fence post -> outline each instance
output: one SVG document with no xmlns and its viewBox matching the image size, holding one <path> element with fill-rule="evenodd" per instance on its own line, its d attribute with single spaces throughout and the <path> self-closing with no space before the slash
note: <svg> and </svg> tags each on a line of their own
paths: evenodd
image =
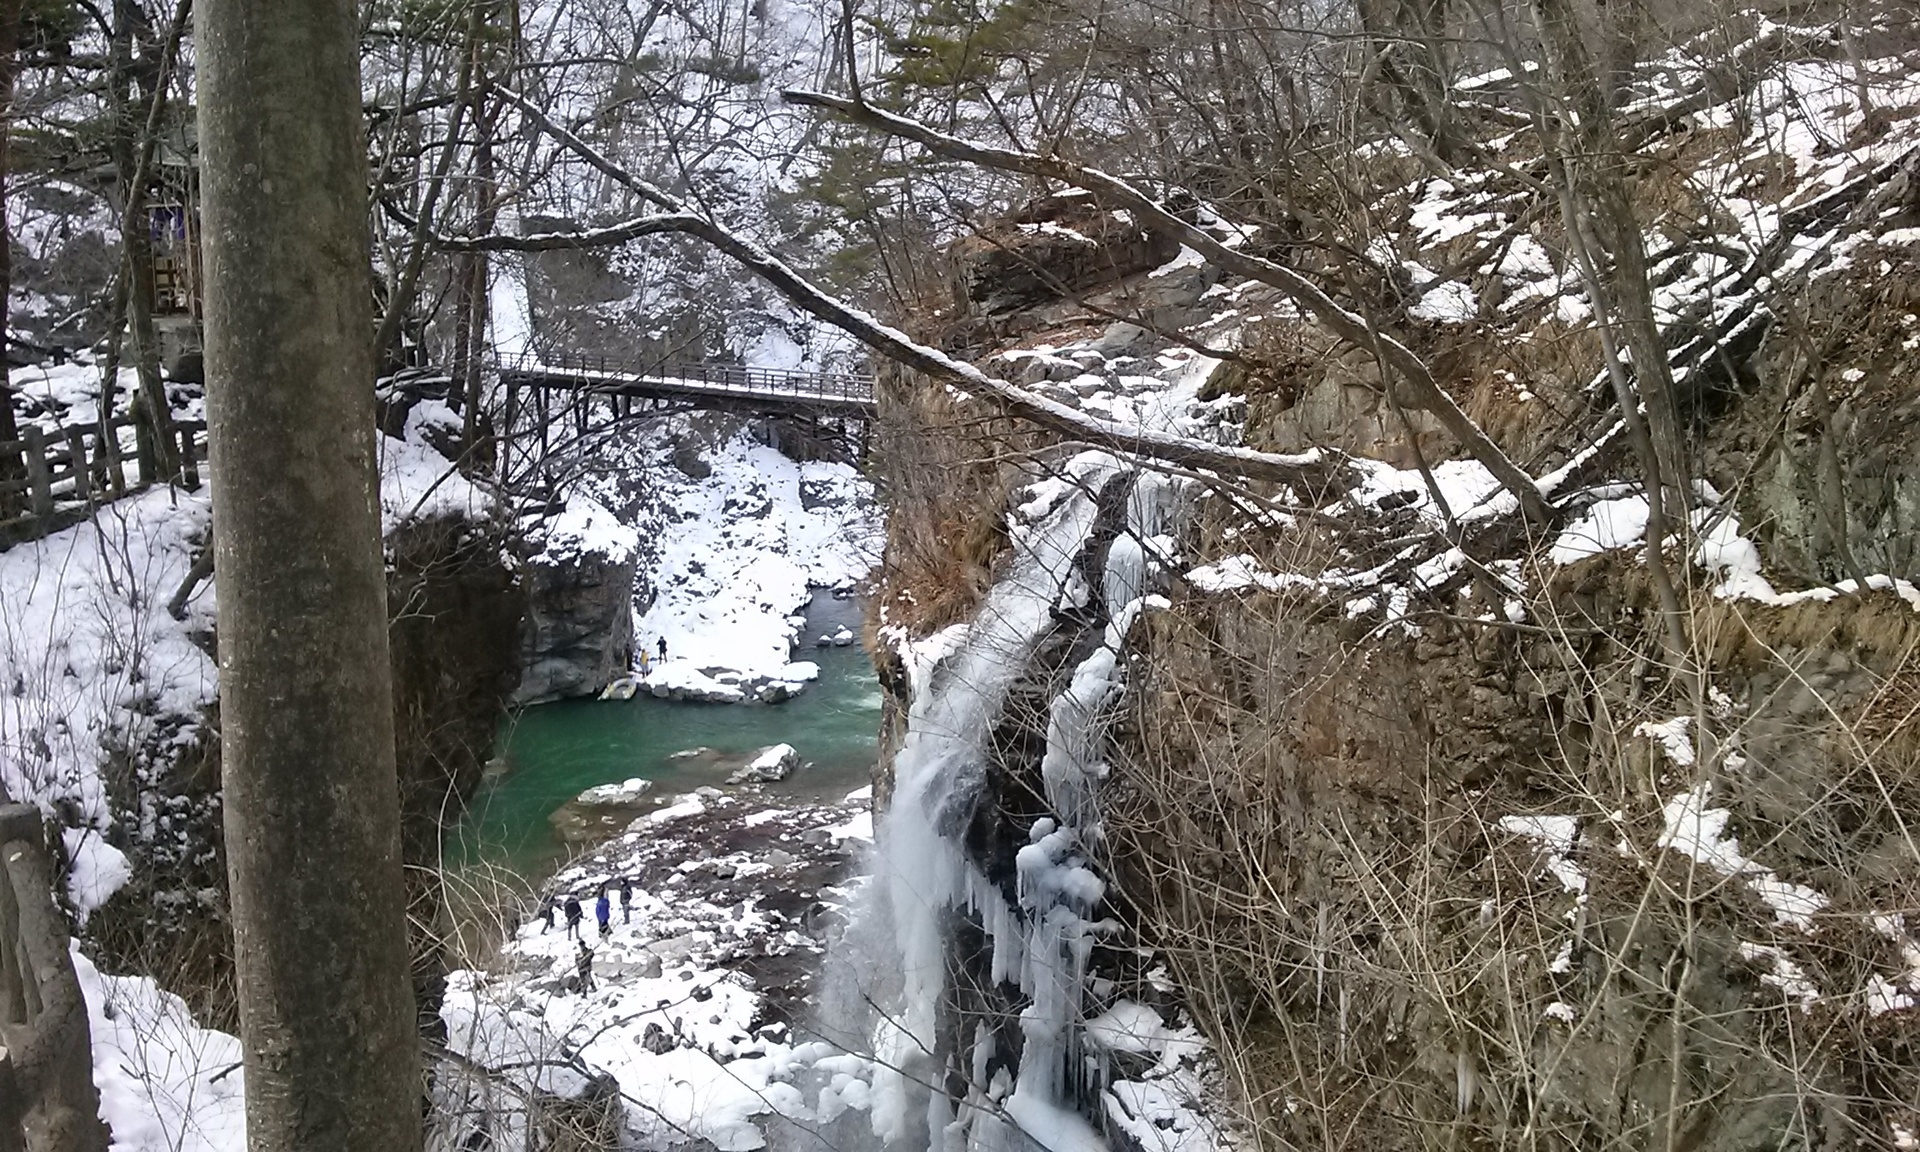
<svg viewBox="0 0 1920 1152">
<path fill-rule="evenodd" d="M 64 430 L 68 444 L 75 491 L 76 496 L 83 501 L 92 503 L 91 464 L 86 450 L 83 430 L 77 425 L 68 427 Z"/>
<path fill-rule="evenodd" d="M 194 443 L 194 429 L 189 425 L 179 427 L 179 437 L 182 486 L 188 491 L 196 491 L 200 486 L 200 479 Z"/>
<path fill-rule="evenodd" d="M 54 510 L 50 471 L 46 456 L 45 435 L 39 426 L 31 424 L 22 429 L 26 469 L 29 483 L 30 511 L 35 516 L 50 517 Z"/>
<path fill-rule="evenodd" d="M 124 461 L 120 449 L 118 434 L 121 419 L 109 413 L 102 417 L 99 430 L 100 454 L 104 462 L 107 488 L 115 498 L 125 495 Z"/>
</svg>

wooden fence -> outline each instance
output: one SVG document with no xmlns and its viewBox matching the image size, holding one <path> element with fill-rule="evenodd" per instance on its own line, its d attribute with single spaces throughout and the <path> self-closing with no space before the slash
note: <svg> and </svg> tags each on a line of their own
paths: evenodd
<svg viewBox="0 0 1920 1152">
<path fill-rule="evenodd" d="M 88 1011 L 70 959 L 66 921 L 52 900 L 53 869 L 46 855 L 40 810 L 31 805 L 8 804 L 0 789 L 0 1152 L 106 1152 L 108 1132 L 99 1117 L 99 1100 L 93 1081 Z"/>
<path fill-rule="evenodd" d="M 34 539 L 84 518 L 100 502 L 115 499 L 144 485 L 125 476 L 129 455 L 120 442 L 122 429 L 141 431 L 139 418 L 125 414 L 113 417 L 106 427 L 94 422 L 63 426 L 51 433 L 37 424 L 24 427 L 18 440 L 0 442 L 0 547 Z M 173 421 L 167 435 L 180 467 L 175 477 L 189 491 L 200 485 L 200 462 L 206 458 L 205 423 L 200 421 Z"/>
</svg>

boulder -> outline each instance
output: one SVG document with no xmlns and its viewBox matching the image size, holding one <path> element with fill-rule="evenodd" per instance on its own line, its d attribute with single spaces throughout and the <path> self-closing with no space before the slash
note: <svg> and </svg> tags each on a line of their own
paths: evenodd
<svg viewBox="0 0 1920 1152">
<path fill-rule="evenodd" d="M 965 279 L 968 295 L 988 314 L 1008 313 L 1073 292 L 1110 284 L 1121 278 L 1169 263 L 1180 251 L 1179 241 L 1169 234 L 1141 226 L 1130 214 L 1107 211 L 1088 196 L 1070 194 L 1045 198 L 957 243 L 952 251 Z"/>
<path fill-rule="evenodd" d="M 549 818 L 558 839 L 567 844 L 587 843 L 606 838 L 626 828 L 635 818 L 656 806 L 653 782 L 639 778 L 632 778 L 625 781 L 589 788 L 554 812 Z"/>
<path fill-rule="evenodd" d="M 797 751 L 792 745 L 782 743 L 763 749 L 748 763 L 727 778 L 728 784 L 760 783 L 784 780 L 801 765 Z"/>
</svg>

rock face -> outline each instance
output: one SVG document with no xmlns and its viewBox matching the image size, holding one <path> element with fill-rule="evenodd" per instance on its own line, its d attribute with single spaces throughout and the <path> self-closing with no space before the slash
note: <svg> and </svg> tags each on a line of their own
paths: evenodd
<svg viewBox="0 0 1920 1152">
<path fill-rule="evenodd" d="M 524 705 L 598 693 L 627 671 L 632 660 L 633 638 L 631 598 L 635 577 L 635 557 L 583 552 L 554 563 L 537 559 L 527 565 L 528 612 L 523 630 L 524 674 L 512 703 Z"/>
<path fill-rule="evenodd" d="M 962 265 L 968 296 L 986 313 L 1003 313 L 1100 285 L 1167 263 L 1179 252 L 1179 243 L 1171 236 L 1140 226 L 1129 215 L 1103 210 L 1087 197 L 1061 196 L 1040 200 L 955 248 Z"/>
</svg>

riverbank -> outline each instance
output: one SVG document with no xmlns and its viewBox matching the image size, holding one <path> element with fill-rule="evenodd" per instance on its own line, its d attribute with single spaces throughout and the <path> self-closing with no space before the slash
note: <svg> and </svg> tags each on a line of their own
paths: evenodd
<svg viewBox="0 0 1920 1152">
<path fill-rule="evenodd" d="M 518 1100 L 518 1106 L 493 1108 L 492 1147 L 520 1147 L 528 1126 L 551 1126 L 560 1116 L 575 1124 L 586 1100 L 596 1121 L 623 1127 L 647 1148 L 705 1139 L 721 1152 L 746 1152 L 766 1143 L 755 1117 L 771 1111 L 799 1117 L 808 1111 L 792 1075 L 817 1056 L 804 1035 L 807 1002 L 822 955 L 843 928 L 859 882 L 851 879 L 873 833 L 866 789 L 829 804 L 784 805 L 761 784 L 730 791 L 707 789 L 680 796 L 629 831 L 559 871 L 547 891 L 580 897 L 587 913 L 580 940 L 571 937 L 561 916 L 549 928 L 530 906 L 484 969 L 453 972 L 442 1014 L 457 1066 L 435 1082 L 450 1103 L 477 1098 Z M 632 887 L 626 914 L 616 892 L 605 937 L 594 926 L 593 900 L 600 887 L 624 878 Z M 447 1146 L 464 1147 L 465 1130 L 448 1132 Z M 583 942 L 591 981 L 580 980 Z M 460 1107 L 437 1110 L 462 1124 Z"/>
</svg>

